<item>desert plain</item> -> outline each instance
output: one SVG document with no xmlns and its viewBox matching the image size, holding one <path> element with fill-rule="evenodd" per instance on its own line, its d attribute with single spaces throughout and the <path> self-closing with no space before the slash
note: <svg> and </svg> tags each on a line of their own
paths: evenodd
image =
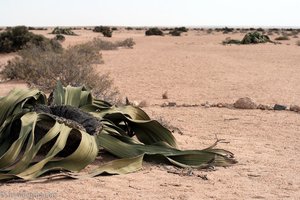
<svg viewBox="0 0 300 200">
<path fill-rule="evenodd" d="M 225 34 L 216 32 L 208 33 L 204 31 L 191 30 L 179 37 L 165 36 L 145 36 L 144 31 L 122 29 L 114 32 L 112 38 L 106 38 L 89 30 L 74 30 L 80 36 L 67 36 L 63 44 L 64 48 L 91 40 L 95 37 L 111 41 L 132 37 L 136 44 L 132 49 L 120 49 L 112 51 L 101 51 L 104 63 L 96 67 L 97 71 L 110 74 L 123 97 L 127 97 L 132 101 L 146 103 L 144 109 L 153 119 L 162 119 L 181 131 L 175 130 L 174 134 L 181 149 L 202 149 L 214 143 L 217 137 L 226 141 L 217 145 L 234 153 L 238 163 L 230 167 L 211 170 L 181 169 L 171 166 L 145 162 L 141 171 L 125 175 L 103 176 L 81 180 L 65 180 L 39 181 L 20 183 L 0 183 L 0 198 L 7 199 L 146 199 L 293 199 L 300 199 L 300 113 L 288 111 L 231 109 L 205 106 L 188 107 L 184 106 L 160 107 L 168 102 L 174 102 L 178 105 L 193 105 L 225 103 L 233 103 L 241 97 L 248 97 L 258 104 L 271 105 L 278 104 L 287 105 L 300 105 L 300 47 L 296 45 L 298 38 L 292 38 L 279 44 L 233 45 L 222 45 L 222 41 L 227 37 L 242 39 L 245 34 L 240 32 Z M 20 87 L 27 88 L 26 83 L 16 80 L 0 82 L 0 97 L 5 95 L 13 88 Z M 17 54 L 14 53 L 0 55 L 0 64 L 4 65 Z M 52 38 L 48 31 L 33 31 Z M 167 91 L 168 99 L 163 99 L 162 94 Z"/>
</svg>

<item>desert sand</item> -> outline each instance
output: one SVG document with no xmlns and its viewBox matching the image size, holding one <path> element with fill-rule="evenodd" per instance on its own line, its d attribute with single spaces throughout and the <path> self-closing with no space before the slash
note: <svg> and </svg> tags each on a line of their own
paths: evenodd
<svg viewBox="0 0 300 200">
<path fill-rule="evenodd" d="M 219 147 L 232 151 L 238 161 L 236 165 L 226 168 L 217 168 L 212 171 L 179 169 L 168 165 L 159 165 L 145 162 L 142 170 L 127 175 L 103 176 L 81 180 L 62 180 L 41 182 L 9 183 L 0 183 L 0 199 L 182 199 L 300 199 L 300 162 L 298 158 L 300 154 L 300 113 L 287 111 L 259 110 L 243 110 L 223 108 L 187 107 L 160 107 L 166 100 L 162 99 L 162 95 L 166 90 L 170 101 L 179 104 L 224 103 L 232 103 L 242 97 L 250 97 L 257 103 L 272 105 L 276 103 L 287 105 L 294 104 L 300 105 L 300 47 L 296 45 L 297 37 L 278 45 L 270 44 L 248 45 L 231 45 L 225 46 L 220 43 L 227 37 L 241 39 L 244 34 L 239 33 L 229 34 L 215 33 L 210 34 L 200 31 L 190 31 L 180 37 L 160 36 L 145 37 L 143 31 L 127 31 L 123 30 L 114 32 L 113 37 L 105 40 L 116 40 L 132 37 L 136 43 L 133 49 L 121 49 L 114 51 L 102 51 L 104 63 L 96 67 L 99 72 L 109 72 L 123 96 L 138 102 L 145 100 L 148 105 L 143 108 L 152 118 L 157 119 L 161 117 L 172 125 L 179 128 L 183 133 L 173 132 L 181 149 L 202 149 L 214 143 L 216 135 L 220 139 L 224 139 L 229 143 L 220 143 Z M 64 47 L 85 42 L 95 37 L 103 37 L 96 33 L 85 30 L 74 31 L 81 36 L 67 36 Z M 26 84 L 19 81 L 11 81 L 0 84 L 0 97 L 15 87 L 26 87 Z M 16 54 L 0 55 L 0 64 L 5 63 Z M 48 31 L 34 31 L 49 37 Z"/>
</svg>

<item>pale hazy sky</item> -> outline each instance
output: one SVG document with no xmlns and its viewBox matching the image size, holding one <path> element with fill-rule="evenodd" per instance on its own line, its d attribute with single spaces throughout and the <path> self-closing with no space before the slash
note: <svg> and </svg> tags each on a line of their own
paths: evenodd
<svg viewBox="0 0 300 200">
<path fill-rule="evenodd" d="M 300 0 L 200 0 L 0 0 L 0 26 L 13 26 L 17 25 L 38 26 L 83 26 L 106 25 L 129 26 L 227 26 L 281 26 L 300 27 Z"/>
</svg>

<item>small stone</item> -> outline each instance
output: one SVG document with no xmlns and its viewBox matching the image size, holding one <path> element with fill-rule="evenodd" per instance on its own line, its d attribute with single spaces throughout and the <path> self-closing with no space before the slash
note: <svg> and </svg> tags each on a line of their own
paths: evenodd
<svg viewBox="0 0 300 200">
<path fill-rule="evenodd" d="M 233 104 L 234 108 L 243 109 L 256 109 L 257 107 L 256 103 L 255 103 L 248 97 L 244 97 L 246 98 L 241 98 L 239 99 Z"/>
<path fill-rule="evenodd" d="M 277 104 L 274 105 L 274 110 L 286 110 L 287 107 L 283 105 Z"/>
<path fill-rule="evenodd" d="M 291 105 L 290 107 L 290 111 L 299 112 L 300 112 L 300 106 L 296 105 Z"/>
</svg>

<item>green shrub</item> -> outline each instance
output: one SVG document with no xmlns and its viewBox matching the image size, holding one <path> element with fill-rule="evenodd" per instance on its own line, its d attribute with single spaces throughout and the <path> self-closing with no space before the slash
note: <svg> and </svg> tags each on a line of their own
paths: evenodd
<svg viewBox="0 0 300 200">
<path fill-rule="evenodd" d="M 188 29 L 185 27 L 177 27 L 173 30 L 177 31 L 182 32 L 188 32 Z"/>
<path fill-rule="evenodd" d="M 228 44 L 254 44 L 270 42 L 273 43 L 267 35 L 264 35 L 256 31 L 254 32 L 247 33 L 241 41 L 239 40 L 228 38 L 221 43 L 225 45 Z"/>
<path fill-rule="evenodd" d="M 170 35 L 175 36 L 181 36 L 182 31 L 174 30 L 173 30 L 169 32 Z"/>
<path fill-rule="evenodd" d="M 145 33 L 146 37 L 147 36 L 155 35 L 162 36 L 164 35 L 162 31 L 158 28 L 152 28 L 148 29 Z"/>
<path fill-rule="evenodd" d="M 251 32 L 246 34 L 243 39 L 242 38 L 241 44 L 253 44 L 262 43 L 271 42 L 270 38 L 266 35 L 264 35 L 256 31 L 255 32 Z"/>
<path fill-rule="evenodd" d="M 280 36 L 274 39 L 277 40 L 289 40 L 289 37 L 285 35 L 284 36 Z"/>
<path fill-rule="evenodd" d="M 65 41 L 65 36 L 61 34 L 57 34 L 54 39 L 61 42 Z"/>
<path fill-rule="evenodd" d="M 61 28 L 58 27 L 54 28 L 54 29 L 51 33 L 51 34 L 55 34 L 58 35 L 56 34 L 71 35 L 77 35 L 70 29 L 72 28 Z"/>
<path fill-rule="evenodd" d="M 57 45 L 47 38 L 41 35 L 37 35 L 28 31 L 28 28 L 24 26 L 16 26 L 18 27 L 9 28 L 4 32 L 0 33 L 0 52 L 5 52 L 7 53 L 16 51 L 22 49 L 26 44 L 31 43 L 35 45 L 40 45 L 42 46 L 48 44 L 46 43 Z"/>
<path fill-rule="evenodd" d="M 102 33 L 104 37 L 112 37 L 112 32 L 113 32 L 110 27 L 104 26 L 96 26 L 93 30 L 94 32 L 98 32 Z"/>
</svg>

